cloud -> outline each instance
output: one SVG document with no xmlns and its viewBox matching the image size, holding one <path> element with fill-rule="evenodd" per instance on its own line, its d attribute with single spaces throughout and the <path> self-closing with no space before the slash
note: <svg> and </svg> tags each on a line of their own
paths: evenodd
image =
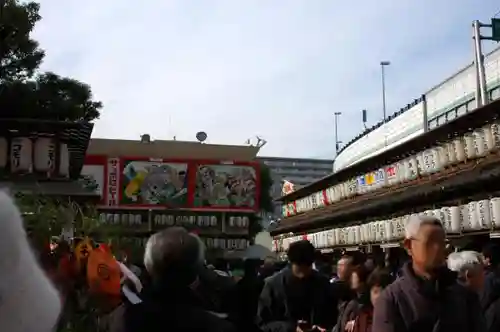
<svg viewBox="0 0 500 332">
<path fill-rule="evenodd" d="M 210 143 L 241 144 L 248 138 L 258 134 L 269 140 L 262 155 L 332 158 L 334 150 L 333 112 L 342 111 L 340 137 L 345 143 L 362 130 L 360 109 L 367 109 L 370 122 L 375 123 L 381 119 L 380 60 L 391 60 L 391 66 L 387 68 L 387 108 L 393 113 L 472 60 L 470 21 L 474 19 L 486 20 L 500 9 L 495 0 L 484 0 L 479 7 L 474 0 L 410 1 L 390 0 L 347 2 L 324 0 L 289 0 L 285 1 L 247 0 L 175 0 L 153 0 L 146 2 L 110 0 L 105 1 L 89 0 L 84 2 L 41 0 L 41 13 L 43 17 L 34 34 L 48 53 L 43 68 L 76 78 L 90 84 L 97 99 L 103 101 L 105 107 L 94 131 L 96 137 L 139 139 L 141 133 L 150 133 L 153 138 L 167 139 L 175 135 L 178 139 L 193 140 L 196 131 L 207 131 Z"/>
</svg>

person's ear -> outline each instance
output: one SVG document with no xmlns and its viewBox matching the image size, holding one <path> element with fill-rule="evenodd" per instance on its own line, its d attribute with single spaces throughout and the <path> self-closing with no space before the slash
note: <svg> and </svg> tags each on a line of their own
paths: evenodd
<svg viewBox="0 0 500 332">
<path fill-rule="evenodd" d="M 473 273 L 471 271 L 467 270 L 465 272 L 465 279 L 466 281 L 470 280 L 473 276 Z"/>
<path fill-rule="evenodd" d="M 403 242 L 403 245 L 408 254 L 409 255 L 411 256 L 412 247 L 412 243 L 411 239 L 409 239 L 405 238 Z"/>
</svg>

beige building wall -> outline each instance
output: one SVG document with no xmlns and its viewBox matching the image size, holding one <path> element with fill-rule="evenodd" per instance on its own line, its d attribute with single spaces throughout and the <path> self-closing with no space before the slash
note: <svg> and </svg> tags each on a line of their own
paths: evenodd
<svg viewBox="0 0 500 332">
<path fill-rule="evenodd" d="M 259 147 L 251 146 L 223 145 L 209 144 L 204 144 L 197 142 L 165 140 L 157 140 L 146 143 L 136 140 L 128 140 L 106 139 L 95 138 L 90 141 L 86 154 L 99 155 L 104 155 L 112 157 L 124 157 L 128 156 L 133 157 L 144 157 L 170 159 L 205 159 L 235 161 L 254 161 L 259 151 Z"/>
</svg>

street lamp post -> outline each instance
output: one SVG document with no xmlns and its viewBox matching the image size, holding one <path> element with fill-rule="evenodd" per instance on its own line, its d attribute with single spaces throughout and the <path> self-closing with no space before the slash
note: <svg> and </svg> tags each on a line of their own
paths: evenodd
<svg viewBox="0 0 500 332">
<path fill-rule="evenodd" d="M 474 59 L 474 63 L 476 75 L 476 94 L 475 92 L 476 107 L 480 107 L 489 103 L 489 99 L 488 88 L 486 82 L 486 78 L 484 62 L 484 56 L 482 50 L 482 40 L 490 40 L 500 42 L 500 18 L 491 18 L 491 24 L 482 23 L 476 19 L 472 24 L 473 28 L 473 39 Z M 481 28 L 491 28 L 491 36 L 485 36 L 481 34 Z"/>
<path fill-rule="evenodd" d="M 338 138 L 338 119 L 341 114 L 341 112 L 335 112 L 334 115 L 335 133 L 335 154 L 337 157 L 339 150 L 339 149 L 341 142 Z"/>
<path fill-rule="evenodd" d="M 390 65 L 390 62 L 388 61 L 381 61 L 380 63 L 381 69 L 382 89 L 383 116 L 383 120 L 384 124 L 386 120 L 386 98 L 385 79 L 385 67 Z"/>
</svg>

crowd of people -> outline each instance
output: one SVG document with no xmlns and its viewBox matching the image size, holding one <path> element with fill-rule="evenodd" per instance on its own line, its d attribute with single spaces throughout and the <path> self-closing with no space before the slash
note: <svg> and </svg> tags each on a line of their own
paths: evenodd
<svg viewBox="0 0 500 332">
<path fill-rule="evenodd" d="M 144 255 L 144 270 L 140 272 L 123 262 L 122 301 L 102 319 L 107 322 L 104 328 L 111 332 L 191 331 L 336 332 L 487 332 L 500 331 L 500 262 L 497 249 L 493 246 L 485 248 L 482 253 L 471 251 L 447 253 L 445 232 L 439 219 L 417 216 L 407 224 L 404 245 L 410 259 L 397 269 L 388 269 L 361 255 L 343 255 L 333 270 L 317 263 L 317 251 L 308 240 L 294 242 L 288 247 L 288 264 L 280 264 L 271 259 L 261 260 L 244 260 L 244 276 L 236 280 L 206 263 L 204 245 L 199 237 L 180 227 L 172 227 L 152 235 L 147 242 Z M 0 192 L 0 213 L 3 221 L 0 225 L 1 266 L 0 291 L 0 326 L 2 330 L 18 332 L 50 332 L 57 326 L 58 316 L 62 308 L 57 292 L 39 266 L 27 242 L 20 215 L 10 198 Z"/>
</svg>

